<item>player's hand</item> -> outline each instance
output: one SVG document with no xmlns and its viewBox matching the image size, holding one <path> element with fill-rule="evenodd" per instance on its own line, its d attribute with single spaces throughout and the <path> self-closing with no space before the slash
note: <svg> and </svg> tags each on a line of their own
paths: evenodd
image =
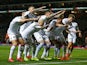
<svg viewBox="0 0 87 65">
<path fill-rule="evenodd" d="M 82 35 L 80 31 L 79 36 L 81 39 L 82 37 Z"/>
</svg>

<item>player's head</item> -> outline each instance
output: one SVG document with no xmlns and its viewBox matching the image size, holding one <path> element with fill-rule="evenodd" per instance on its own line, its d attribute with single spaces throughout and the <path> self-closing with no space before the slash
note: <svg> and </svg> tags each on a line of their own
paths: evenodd
<svg viewBox="0 0 87 65">
<path fill-rule="evenodd" d="M 62 19 L 64 18 L 64 15 L 62 15 L 57 18 L 57 23 L 62 23 Z"/>
<path fill-rule="evenodd" d="M 71 22 L 75 19 L 75 15 L 71 14 L 69 14 L 68 18 L 69 22 Z"/>
<path fill-rule="evenodd" d="M 50 9 L 49 11 L 48 9 L 45 13 L 46 16 L 49 16 L 51 13 Z"/>
<path fill-rule="evenodd" d="M 28 9 L 28 11 L 33 12 L 35 8 L 34 6 L 30 6 Z"/>
</svg>

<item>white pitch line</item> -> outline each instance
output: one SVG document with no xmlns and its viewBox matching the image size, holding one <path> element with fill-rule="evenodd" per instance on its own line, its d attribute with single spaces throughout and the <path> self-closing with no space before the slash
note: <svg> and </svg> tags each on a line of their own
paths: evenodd
<svg viewBox="0 0 87 65">
<path fill-rule="evenodd" d="M 82 63 L 87 62 L 87 60 L 82 60 L 78 61 L 74 61 L 70 62 L 72 61 L 66 62 L 44 62 L 40 63 L 42 62 L 37 63 L 33 63 L 25 64 L 15 64 L 18 65 L 40 65 L 51 64 L 49 65 L 54 64 L 64 64 L 77 63 Z"/>
</svg>

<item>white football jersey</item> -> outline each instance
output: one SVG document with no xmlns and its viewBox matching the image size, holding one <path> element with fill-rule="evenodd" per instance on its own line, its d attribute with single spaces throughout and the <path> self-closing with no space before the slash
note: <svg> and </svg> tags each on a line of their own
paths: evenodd
<svg viewBox="0 0 87 65">
<path fill-rule="evenodd" d="M 7 32 L 11 34 L 19 34 L 19 30 L 20 26 L 24 23 L 20 22 L 21 18 L 21 16 L 18 16 L 16 17 L 12 20 L 10 24 Z"/>
</svg>

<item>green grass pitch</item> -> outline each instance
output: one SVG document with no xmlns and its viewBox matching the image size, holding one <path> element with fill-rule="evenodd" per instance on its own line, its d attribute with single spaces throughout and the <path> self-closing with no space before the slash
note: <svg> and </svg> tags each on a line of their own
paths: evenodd
<svg viewBox="0 0 87 65">
<path fill-rule="evenodd" d="M 15 62 L 12 63 L 8 62 L 8 58 L 9 54 L 10 46 L 0 46 L 0 65 L 62 65 L 60 64 L 65 65 L 87 65 L 87 50 L 85 49 L 74 49 L 74 50 L 71 56 L 71 60 L 67 61 L 55 60 L 47 61 L 43 60 L 37 61 L 33 61 L 29 60 L 28 62 L 20 62 L 16 61 L 17 48 L 16 48 L 13 58 L 14 56 Z M 53 55 L 53 51 L 54 52 L 52 48 L 51 47 L 50 53 L 50 57 L 54 56 Z M 42 48 L 39 54 L 39 58 L 41 56 L 42 52 L 43 49 Z"/>
</svg>

